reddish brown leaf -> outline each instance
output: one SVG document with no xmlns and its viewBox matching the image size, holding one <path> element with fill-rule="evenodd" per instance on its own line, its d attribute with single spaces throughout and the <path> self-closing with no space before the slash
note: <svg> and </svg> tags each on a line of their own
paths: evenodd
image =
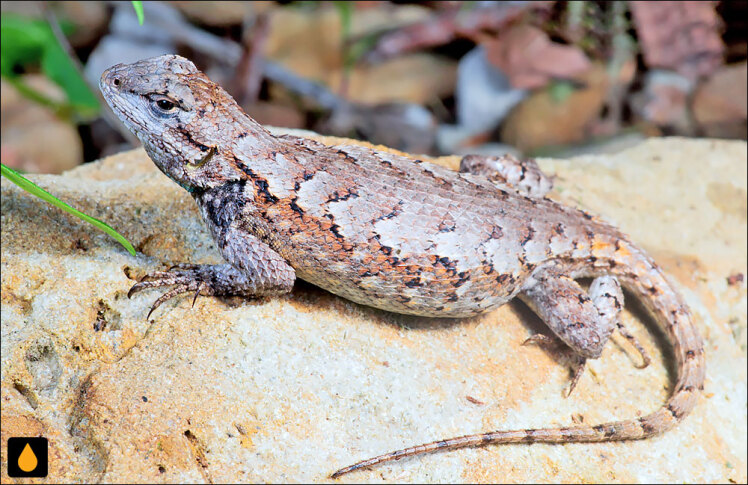
<svg viewBox="0 0 748 485">
<path fill-rule="evenodd" d="M 553 2 L 542 1 L 538 2 L 499 3 L 486 6 L 474 6 L 467 9 L 458 4 L 450 8 L 446 8 L 427 20 L 404 27 L 382 35 L 366 56 L 368 61 L 379 61 L 409 52 L 445 44 L 459 37 L 464 37 L 476 39 L 485 31 L 494 32 L 514 21 L 529 10 L 540 11 L 549 9 Z"/>
<path fill-rule="evenodd" d="M 716 2 L 701 1 L 697 2 L 663 1 L 659 2 L 629 2 L 636 27 L 645 62 L 648 66 L 672 69 L 690 78 L 694 78 L 711 73 L 722 61 L 724 46 L 720 36 L 721 23 L 715 10 Z"/>
<path fill-rule="evenodd" d="M 548 36 L 540 29 L 527 25 L 518 25 L 501 34 L 484 44 L 488 60 L 500 69 L 509 79 L 512 85 L 517 88 L 533 89 L 544 86 L 553 78 L 564 79 L 573 78 L 590 68 L 590 61 L 579 48 L 552 42 Z"/>
</svg>

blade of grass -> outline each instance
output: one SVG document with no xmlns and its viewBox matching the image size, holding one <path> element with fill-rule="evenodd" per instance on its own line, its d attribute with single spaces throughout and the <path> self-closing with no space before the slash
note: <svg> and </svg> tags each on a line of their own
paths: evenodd
<svg viewBox="0 0 748 485">
<path fill-rule="evenodd" d="M 144 22 L 144 13 L 143 8 L 142 1 L 131 1 L 132 5 L 136 13 L 138 20 L 140 26 L 142 26 Z"/>
<path fill-rule="evenodd" d="M 12 182 L 28 192 L 65 211 L 93 225 L 111 236 L 119 242 L 133 257 L 137 253 L 131 243 L 125 238 L 108 225 L 90 216 L 81 212 L 53 196 L 24 177 L 14 170 L 0 163 L 0 173 Z"/>
</svg>

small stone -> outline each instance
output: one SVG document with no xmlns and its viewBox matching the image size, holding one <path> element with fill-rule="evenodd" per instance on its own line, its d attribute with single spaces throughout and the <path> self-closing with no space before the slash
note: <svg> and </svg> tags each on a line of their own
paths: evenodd
<svg viewBox="0 0 748 485">
<path fill-rule="evenodd" d="M 650 70 L 646 74 L 642 91 L 632 96 L 631 104 L 634 112 L 641 118 L 662 127 L 674 127 L 679 133 L 686 134 L 692 133 L 693 129 L 688 110 L 688 101 L 694 86 L 694 82 L 688 78 L 675 72 L 660 70 Z"/>
<path fill-rule="evenodd" d="M 748 71 L 746 62 L 722 67 L 698 87 L 694 96 L 693 105 L 693 115 L 696 121 L 707 136 L 745 139 L 748 135 L 746 128 L 747 113 Z"/>
<path fill-rule="evenodd" d="M 516 147 L 525 153 L 546 146 L 558 146 L 581 142 L 587 138 L 590 126 L 598 118 L 604 104 L 609 82 L 605 69 L 598 65 L 585 74 L 580 82 L 586 86 L 578 89 L 571 87 L 568 94 L 561 99 L 554 95 L 551 88 L 534 93 L 515 107 L 506 118 L 501 131 L 501 141 Z"/>
</svg>

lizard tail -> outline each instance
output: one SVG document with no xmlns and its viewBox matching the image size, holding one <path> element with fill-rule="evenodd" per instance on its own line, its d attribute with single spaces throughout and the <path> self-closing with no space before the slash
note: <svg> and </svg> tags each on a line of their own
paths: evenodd
<svg viewBox="0 0 748 485">
<path fill-rule="evenodd" d="M 469 435 L 436 441 L 395 451 L 362 461 L 341 469 L 332 474 L 332 479 L 352 471 L 405 457 L 438 451 L 494 444 L 523 443 L 540 443 L 595 442 L 642 439 L 668 430 L 689 413 L 696 403 L 698 392 L 703 389 L 705 366 L 703 345 L 688 308 L 680 296 L 667 281 L 662 272 L 653 261 L 635 246 L 621 240 L 616 245 L 616 253 L 607 258 L 600 258 L 595 261 L 595 267 L 607 266 L 601 273 L 612 273 L 617 276 L 623 285 L 638 294 L 664 330 L 672 343 L 677 364 L 677 379 L 672 395 L 663 406 L 651 414 L 638 418 L 613 422 L 592 426 L 588 425 L 554 428 L 499 431 Z"/>
</svg>

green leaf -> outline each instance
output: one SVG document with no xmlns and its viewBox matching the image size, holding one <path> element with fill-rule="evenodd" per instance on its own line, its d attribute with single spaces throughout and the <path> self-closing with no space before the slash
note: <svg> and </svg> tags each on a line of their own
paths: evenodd
<svg viewBox="0 0 748 485">
<path fill-rule="evenodd" d="M 557 103 L 561 103 L 565 101 L 575 90 L 575 89 L 572 83 L 565 81 L 554 81 L 549 88 L 549 92 L 551 97 L 553 101 Z"/>
<path fill-rule="evenodd" d="M 69 57 L 54 37 L 46 46 L 41 61 L 42 71 L 52 80 L 63 88 L 69 101 L 79 112 L 83 117 L 93 117 L 99 112 L 99 104 L 98 100 Z"/>
<path fill-rule="evenodd" d="M 338 2 L 333 2 L 333 4 L 337 10 L 341 20 L 342 29 L 342 37 L 345 41 L 349 37 L 351 28 L 351 24 L 353 11 L 353 6 L 352 2 L 348 1 L 336 1 Z"/>
<path fill-rule="evenodd" d="M 30 21 L 13 14 L 3 14 L 0 20 L 0 46 L 1 64 L 0 71 L 4 77 L 15 77 L 14 68 L 20 65 L 37 62 L 42 58 L 45 34 L 38 21 Z"/>
<path fill-rule="evenodd" d="M 137 253 L 131 243 L 108 225 L 96 219 L 81 212 L 53 196 L 24 177 L 14 170 L 0 163 L 0 170 L 1 174 L 20 187 L 28 192 L 65 211 L 93 225 L 116 239 L 133 257 Z"/>
<path fill-rule="evenodd" d="M 100 107 L 97 98 L 77 69 L 75 65 L 63 48 L 46 22 L 24 18 L 14 14 L 3 14 L 1 21 L 1 45 L 0 52 L 2 56 L 0 71 L 4 77 L 17 81 L 16 85 L 21 84 L 15 71 L 16 67 L 39 63 L 45 75 L 61 87 L 66 94 L 69 106 L 67 112 L 74 112 L 84 118 L 92 118 L 97 115 Z M 38 102 L 45 97 L 26 85 L 24 89 L 20 88 L 23 94 Z M 56 104 L 60 108 L 60 103 L 48 102 L 44 105 Z"/>
<path fill-rule="evenodd" d="M 349 1 L 338 1 L 333 3 L 340 17 L 341 25 L 341 44 L 343 51 L 344 69 L 347 75 L 349 73 L 353 65 L 353 60 L 350 54 L 350 47 L 347 43 L 350 35 L 353 11 L 353 4 Z"/>
<path fill-rule="evenodd" d="M 136 13 L 138 20 L 140 26 L 142 26 L 144 22 L 144 13 L 143 8 L 142 1 L 137 1 L 133 0 L 131 3 Z"/>
</svg>

